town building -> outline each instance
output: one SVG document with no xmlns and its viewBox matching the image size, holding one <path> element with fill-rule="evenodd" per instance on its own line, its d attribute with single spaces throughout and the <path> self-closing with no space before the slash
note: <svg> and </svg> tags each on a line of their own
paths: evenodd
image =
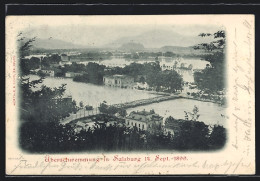
<svg viewBox="0 0 260 181">
<path fill-rule="evenodd" d="M 70 61 L 70 57 L 66 54 L 61 54 L 61 61 L 67 62 Z"/>
<path fill-rule="evenodd" d="M 57 103 L 62 103 L 64 105 L 68 106 L 72 104 L 73 100 L 72 101 L 72 96 L 70 95 L 65 95 L 61 98 L 53 98 L 53 100 Z"/>
<path fill-rule="evenodd" d="M 72 105 L 73 99 L 72 101 L 72 96 L 70 95 L 66 95 L 62 98 L 63 104 L 68 106 Z"/>
<path fill-rule="evenodd" d="M 31 59 L 33 57 L 37 58 L 42 59 L 48 55 L 45 54 L 35 54 L 31 55 L 25 56 L 26 59 Z"/>
<path fill-rule="evenodd" d="M 59 64 L 59 66 L 64 67 L 66 65 L 71 65 L 73 63 L 69 61 L 60 61 Z"/>
<path fill-rule="evenodd" d="M 162 71 L 169 70 L 183 69 L 188 70 L 193 70 L 193 65 L 192 60 L 188 59 L 178 58 L 180 57 L 174 58 L 170 57 L 166 57 L 160 56 L 162 57 L 158 57 L 158 59 L 160 62 L 160 66 Z M 201 68 L 203 69 L 206 67 Z"/>
<path fill-rule="evenodd" d="M 160 64 L 161 69 L 162 71 L 169 70 L 174 70 L 175 66 L 174 68 L 175 64 L 172 62 L 161 61 Z"/>
<path fill-rule="evenodd" d="M 134 88 L 136 89 L 143 90 L 148 90 L 150 88 L 148 84 L 145 82 L 146 83 L 141 83 L 137 82 L 135 86 L 134 84 Z"/>
<path fill-rule="evenodd" d="M 160 66 L 162 71 L 169 70 L 183 69 L 188 70 L 192 70 L 193 68 L 192 64 L 182 63 L 180 63 L 180 62 L 176 60 L 171 62 L 166 61 L 162 61 L 160 62 Z"/>
<path fill-rule="evenodd" d="M 158 56 L 158 61 L 163 62 L 172 62 L 173 60 L 173 58 L 172 57 Z"/>
<path fill-rule="evenodd" d="M 65 75 L 65 77 L 69 78 L 73 78 L 77 76 L 81 76 L 84 74 L 82 73 L 68 72 L 66 72 Z"/>
<path fill-rule="evenodd" d="M 118 58 L 114 58 L 110 60 L 104 60 L 99 62 L 100 65 L 105 65 L 105 66 L 110 68 L 115 67 L 120 67 L 122 68 L 126 66 L 131 64 L 132 62 L 133 64 L 133 61 L 129 61 L 122 59 Z"/>
<path fill-rule="evenodd" d="M 134 78 L 130 76 L 124 75 L 114 75 L 110 76 L 105 76 L 103 77 L 103 81 L 104 85 L 113 87 L 128 88 L 133 88 L 134 86 Z"/>
<path fill-rule="evenodd" d="M 40 71 L 44 74 L 49 75 L 47 76 L 54 77 L 55 75 L 55 71 L 53 70 L 45 70 L 41 69 Z"/>
<path fill-rule="evenodd" d="M 156 130 L 160 130 L 163 123 L 163 117 L 162 117 L 157 114 L 152 110 L 148 112 L 149 111 L 142 110 L 144 111 L 134 111 L 129 114 L 130 115 L 126 117 L 126 126 L 131 127 L 135 127 L 139 129 L 140 130 L 146 130 L 151 132 L 155 132 Z"/>
</svg>

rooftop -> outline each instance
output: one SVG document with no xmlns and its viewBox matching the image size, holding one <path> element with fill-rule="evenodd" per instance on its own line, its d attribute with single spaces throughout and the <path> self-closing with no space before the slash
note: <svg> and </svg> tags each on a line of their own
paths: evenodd
<svg viewBox="0 0 260 181">
<path fill-rule="evenodd" d="M 130 115 L 126 118 L 133 119 L 139 121 L 145 122 L 150 121 L 160 121 L 164 118 L 162 117 L 157 114 L 154 114 L 156 113 L 152 110 L 148 111 L 142 110 L 144 111 L 134 111 L 130 113 Z M 147 117 L 148 116 L 150 117 Z"/>
<path fill-rule="evenodd" d="M 112 78 L 119 78 L 123 79 L 127 78 L 131 78 L 133 77 L 126 75 L 122 75 L 116 74 L 114 75 L 106 75 L 103 77 Z"/>
<path fill-rule="evenodd" d="M 146 111 L 145 110 L 141 111 L 134 111 L 130 113 L 133 114 L 144 115 L 145 116 L 155 114 L 155 112 L 151 110 L 150 111 Z"/>
</svg>

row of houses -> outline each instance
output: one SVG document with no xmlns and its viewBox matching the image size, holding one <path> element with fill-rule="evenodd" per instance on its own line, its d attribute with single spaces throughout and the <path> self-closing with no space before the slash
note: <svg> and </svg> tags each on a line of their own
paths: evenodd
<svg viewBox="0 0 260 181">
<path fill-rule="evenodd" d="M 177 68 L 182 69 L 192 70 L 193 68 L 192 64 L 182 63 L 176 62 L 178 61 L 173 62 L 169 62 L 164 61 L 160 62 L 160 67 L 162 71 L 169 70 L 173 70 Z"/>
<path fill-rule="evenodd" d="M 55 77 L 55 72 L 56 71 L 52 70 L 47 69 L 49 70 L 45 69 L 37 69 L 29 71 L 34 74 L 38 74 L 41 73 L 48 76 L 53 77 Z"/>
</svg>

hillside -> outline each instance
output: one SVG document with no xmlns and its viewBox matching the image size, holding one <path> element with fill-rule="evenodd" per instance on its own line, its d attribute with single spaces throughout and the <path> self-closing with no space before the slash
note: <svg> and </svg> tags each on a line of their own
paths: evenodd
<svg viewBox="0 0 260 181">
<path fill-rule="evenodd" d="M 136 51 L 144 50 L 146 48 L 140 43 L 129 42 L 129 43 L 122 44 L 119 48 L 120 50 L 133 52 Z"/>
<path fill-rule="evenodd" d="M 142 44 L 146 48 L 159 48 L 167 45 L 172 46 L 184 47 L 193 46 L 203 42 L 208 42 L 212 41 L 212 37 L 206 37 L 202 38 L 198 36 L 189 36 L 180 34 L 170 30 L 162 30 L 158 31 L 153 30 L 146 32 L 136 36 L 132 36 L 122 37 L 106 45 L 106 47 L 117 48 L 121 46 L 123 44 L 125 44 L 129 42 L 138 42 Z"/>
<path fill-rule="evenodd" d="M 50 38 L 52 39 L 44 39 L 36 38 L 36 39 L 32 44 L 34 49 L 75 49 L 84 48 L 84 46 L 79 45 L 68 42 L 61 40 Z M 29 39 L 24 39 L 24 41 L 26 41 Z"/>
<path fill-rule="evenodd" d="M 164 46 L 160 48 L 159 51 L 166 52 L 172 52 L 176 54 L 199 54 L 204 53 L 202 54 L 207 53 L 203 50 L 193 50 L 195 49 L 191 46 L 187 47 L 173 46 Z"/>
</svg>

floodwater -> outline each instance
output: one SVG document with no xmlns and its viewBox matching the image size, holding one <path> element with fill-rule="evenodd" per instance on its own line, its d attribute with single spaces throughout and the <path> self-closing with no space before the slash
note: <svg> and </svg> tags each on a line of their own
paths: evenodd
<svg viewBox="0 0 260 181">
<path fill-rule="evenodd" d="M 200 115 L 198 119 L 198 121 L 202 121 L 206 124 L 211 125 L 217 124 L 225 126 L 226 120 L 223 116 L 224 114 L 225 116 L 225 108 L 221 106 L 218 104 L 210 102 L 204 102 L 196 100 L 180 98 L 181 99 L 177 99 L 156 103 L 154 103 L 149 105 L 141 106 L 129 109 L 126 111 L 129 113 L 133 111 L 141 111 L 145 109 L 146 111 L 150 111 L 152 109 L 158 114 L 166 119 L 167 117 L 171 116 L 175 118 L 176 119 L 185 119 L 185 115 L 184 111 L 193 113 L 192 112 L 194 106 L 197 106 L 199 110 L 198 114 Z"/>
<path fill-rule="evenodd" d="M 74 100 L 79 104 L 80 101 L 83 101 L 84 105 L 89 105 L 95 107 L 96 107 L 105 100 L 108 104 L 115 104 L 133 101 L 136 100 L 152 98 L 157 96 L 156 94 L 152 94 L 146 91 L 139 90 L 133 89 L 124 89 L 118 88 L 99 85 L 90 84 L 78 82 L 74 82 L 71 78 L 62 78 L 50 77 L 46 77 L 43 82 L 43 84 L 49 87 L 58 87 L 62 85 L 62 84 L 66 84 L 66 90 L 65 94 L 67 95 L 71 95 Z M 34 80 L 40 77 L 34 75 L 30 75 L 31 80 Z"/>
<path fill-rule="evenodd" d="M 90 105 L 97 108 L 99 104 L 105 101 L 109 104 L 114 104 L 128 102 L 136 100 L 152 98 L 158 96 L 147 91 L 131 89 L 111 88 L 113 87 L 102 86 L 91 84 L 76 82 L 69 78 L 62 78 L 46 77 L 43 83 L 47 86 L 52 87 L 57 87 L 63 84 L 67 84 L 66 87 L 66 94 L 71 95 L 78 105 L 80 101 L 83 101 L 84 105 Z M 199 109 L 199 117 L 198 121 L 202 121 L 206 124 L 219 124 L 225 126 L 225 118 L 222 116 L 225 115 L 225 108 L 215 103 L 198 101 L 197 100 L 185 99 L 182 98 L 180 99 L 171 100 L 158 103 L 154 103 L 149 105 L 141 106 L 129 109 L 127 109 L 127 114 L 134 110 L 142 111 L 144 109 L 148 111 L 154 109 L 156 113 L 164 117 L 164 119 L 171 116 L 177 119 L 184 119 L 185 115 L 184 111 L 191 112 L 196 104 Z M 38 76 L 34 75 L 29 75 L 32 80 L 39 78 Z"/>
</svg>

